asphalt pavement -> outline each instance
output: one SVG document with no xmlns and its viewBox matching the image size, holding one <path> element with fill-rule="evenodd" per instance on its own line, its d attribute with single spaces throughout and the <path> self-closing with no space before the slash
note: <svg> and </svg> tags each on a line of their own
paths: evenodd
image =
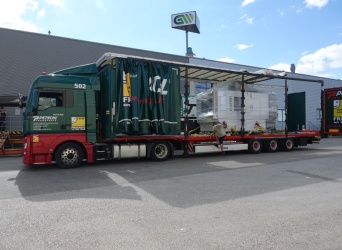
<svg viewBox="0 0 342 250">
<path fill-rule="evenodd" d="M 54 165 L 50 166 L 23 166 L 20 156 L 0 156 L 0 249 L 188 249 L 342 249 L 342 138 L 327 138 L 318 143 L 294 149 L 290 152 L 262 153 L 255 155 L 244 152 L 232 152 L 225 155 L 207 154 L 185 157 L 178 156 L 165 162 L 154 162 L 147 160 L 131 160 L 107 162 L 87 165 L 75 169 L 63 170 Z"/>
</svg>

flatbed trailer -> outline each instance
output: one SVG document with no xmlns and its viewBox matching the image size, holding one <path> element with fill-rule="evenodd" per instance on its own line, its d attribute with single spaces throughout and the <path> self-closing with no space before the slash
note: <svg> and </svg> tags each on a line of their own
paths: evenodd
<svg viewBox="0 0 342 250">
<path fill-rule="evenodd" d="M 177 151 L 183 152 L 183 155 L 221 152 L 215 144 L 216 139 L 205 132 L 194 134 L 188 129 L 189 81 L 206 81 L 214 84 L 233 80 L 241 83 L 239 130 L 228 132 L 224 140 L 224 151 L 246 150 L 254 154 L 262 151 L 273 152 L 280 150 L 289 151 L 296 147 L 311 144 L 320 137 L 319 131 L 288 131 L 287 124 L 283 132 L 250 131 L 246 129 L 245 95 L 247 86 L 275 79 L 284 79 L 285 110 L 287 110 L 287 81 L 290 80 L 319 83 L 323 86 L 323 81 L 299 78 L 293 78 L 274 74 L 269 71 L 254 73 L 168 61 L 107 53 L 94 64 L 80 66 L 40 76 L 32 84 L 26 105 L 26 111 L 24 115 L 24 145 L 23 162 L 28 165 L 57 163 L 61 168 L 79 167 L 83 161 L 90 163 L 105 160 L 132 158 L 147 158 L 157 161 L 167 160 Z M 184 130 L 181 132 L 180 99 L 179 85 L 182 79 L 184 83 L 185 93 L 185 105 Z M 137 86 L 144 87 L 140 90 Z"/>
<path fill-rule="evenodd" d="M 285 151 L 289 151 L 298 146 L 305 146 L 320 141 L 320 131 L 315 131 L 299 131 L 295 133 L 288 133 L 286 137 L 284 133 L 262 133 L 246 135 L 244 136 L 227 134 L 224 139 L 224 151 L 233 151 L 246 150 L 250 153 L 259 153 L 263 151 L 268 152 L 275 152 L 279 150 Z M 173 146 L 173 150 L 184 151 L 184 145 L 187 145 L 187 150 L 185 154 L 201 153 L 220 152 L 220 150 L 217 146 L 215 138 L 205 134 L 203 135 L 191 135 L 186 138 L 182 135 L 176 136 L 162 136 L 158 135 L 154 136 L 126 136 L 118 137 L 114 140 L 118 143 L 123 142 L 139 143 L 141 141 L 161 141 L 159 143 L 168 142 Z"/>
</svg>

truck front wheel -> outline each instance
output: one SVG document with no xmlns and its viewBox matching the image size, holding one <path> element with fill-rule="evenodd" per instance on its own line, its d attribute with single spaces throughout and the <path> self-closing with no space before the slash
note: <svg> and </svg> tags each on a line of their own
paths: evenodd
<svg viewBox="0 0 342 250">
<path fill-rule="evenodd" d="M 56 150 L 55 157 L 56 162 L 59 167 L 64 169 L 73 168 L 79 167 L 82 163 L 84 154 L 83 153 L 82 148 L 78 145 L 74 143 L 67 143 L 62 145 Z"/>
<path fill-rule="evenodd" d="M 171 152 L 170 151 L 170 147 L 167 142 L 156 142 L 152 144 L 150 152 L 150 158 L 155 161 L 163 161 L 167 160 L 170 156 Z"/>
</svg>

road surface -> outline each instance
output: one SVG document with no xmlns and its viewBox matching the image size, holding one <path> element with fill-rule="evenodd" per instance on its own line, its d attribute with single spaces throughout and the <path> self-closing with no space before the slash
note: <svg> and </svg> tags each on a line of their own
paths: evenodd
<svg viewBox="0 0 342 250">
<path fill-rule="evenodd" d="M 255 155 L 242 152 L 233 152 L 223 156 L 208 154 L 186 157 L 177 157 L 165 162 L 154 162 L 146 160 L 133 160 L 109 162 L 84 166 L 80 168 L 67 170 L 59 169 L 55 166 L 23 166 L 20 157 L 6 156 L 0 158 L 0 249 L 194 249 L 342 249 L 342 138 L 327 138 L 319 143 L 296 149 L 290 152 L 263 153 Z"/>
</svg>

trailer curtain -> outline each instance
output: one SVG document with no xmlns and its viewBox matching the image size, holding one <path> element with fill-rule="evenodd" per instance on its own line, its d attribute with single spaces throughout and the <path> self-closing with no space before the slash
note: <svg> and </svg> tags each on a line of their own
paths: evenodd
<svg viewBox="0 0 342 250">
<path fill-rule="evenodd" d="M 118 95 L 116 110 L 118 115 L 115 117 L 116 129 L 115 133 L 147 135 L 151 134 L 172 135 L 180 134 L 180 81 L 179 68 L 175 66 L 138 60 L 128 59 L 116 58 L 116 91 Z"/>
</svg>

